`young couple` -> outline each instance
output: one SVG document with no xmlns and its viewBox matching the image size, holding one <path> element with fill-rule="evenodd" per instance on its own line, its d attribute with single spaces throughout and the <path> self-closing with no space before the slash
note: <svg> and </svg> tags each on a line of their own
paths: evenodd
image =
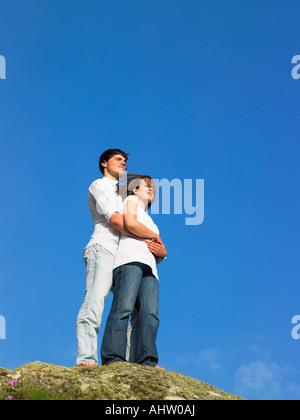
<svg viewBox="0 0 300 420">
<path fill-rule="evenodd" d="M 84 252 L 84 259 L 86 266 L 86 287 L 85 298 L 77 319 L 77 345 L 78 349 L 77 366 L 98 366 L 97 342 L 105 301 L 112 287 L 114 295 L 112 306 L 105 329 L 101 351 L 103 366 L 116 362 L 124 362 L 128 361 L 148 366 L 157 366 L 158 360 L 156 341 L 159 324 L 159 280 L 157 272 L 157 264 L 167 257 L 167 251 L 159 235 L 159 230 L 147 212 L 155 198 L 156 188 L 151 176 L 133 175 L 127 183 L 124 203 L 119 191 L 118 180 L 125 173 L 128 154 L 119 149 L 109 149 L 101 155 L 99 165 L 103 178 L 91 183 L 88 194 L 88 202 L 94 225 L 94 232 Z"/>
</svg>

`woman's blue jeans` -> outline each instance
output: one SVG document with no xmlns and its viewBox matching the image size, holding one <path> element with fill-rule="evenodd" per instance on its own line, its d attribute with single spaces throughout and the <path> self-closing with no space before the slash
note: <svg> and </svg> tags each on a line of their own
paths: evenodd
<svg viewBox="0 0 300 420">
<path fill-rule="evenodd" d="M 148 265 L 138 262 L 134 262 L 119 267 L 114 270 L 114 297 L 111 310 L 108 318 L 104 334 L 101 352 L 103 366 L 116 362 L 126 362 L 127 335 L 127 331 L 129 319 L 135 308 L 137 312 L 137 322 L 135 363 L 148 366 L 156 366 L 158 362 L 158 354 L 156 344 L 156 339 L 159 326 L 159 282 Z"/>
</svg>

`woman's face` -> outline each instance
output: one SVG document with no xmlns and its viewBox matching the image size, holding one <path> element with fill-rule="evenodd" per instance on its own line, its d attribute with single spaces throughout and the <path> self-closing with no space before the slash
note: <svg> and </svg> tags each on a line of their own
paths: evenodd
<svg viewBox="0 0 300 420">
<path fill-rule="evenodd" d="M 144 203 L 148 204 L 151 203 L 154 198 L 154 190 L 145 180 L 141 180 L 140 187 L 134 190 L 134 194 L 141 199 Z"/>
</svg>

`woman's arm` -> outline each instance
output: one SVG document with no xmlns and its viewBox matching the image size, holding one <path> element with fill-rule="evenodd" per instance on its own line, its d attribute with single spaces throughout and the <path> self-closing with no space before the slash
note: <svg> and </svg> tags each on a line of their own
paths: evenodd
<svg viewBox="0 0 300 420">
<path fill-rule="evenodd" d="M 148 239 L 155 240 L 157 243 L 162 244 L 162 242 L 159 236 L 137 220 L 137 204 L 133 200 L 129 200 L 125 203 L 124 210 L 124 222 L 125 226 L 129 231 L 135 235 L 144 239 Z"/>
<path fill-rule="evenodd" d="M 147 238 L 138 237 L 140 236 L 135 235 L 129 231 L 125 225 L 124 221 L 124 217 L 119 213 L 114 213 L 111 218 L 110 221 L 111 225 L 113 226 L 125 235 L 141 241 L 143 241 Z"/>
</svg>

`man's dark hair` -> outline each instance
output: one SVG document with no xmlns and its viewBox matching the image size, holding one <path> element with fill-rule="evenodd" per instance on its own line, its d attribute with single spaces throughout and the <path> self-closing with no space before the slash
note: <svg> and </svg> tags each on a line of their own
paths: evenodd
<svg viewBox="0 0 300 420">
<path fill-rule="evenodd" d="M 104 168 L 102 165 L 102 163 L 107 162 L 114 156 L 119 155 L 123 156 L 126 160 L 126 162 L 127 162 L 129 154 L 128 154 L 123 151 L 119 149 L 108 149 L 100 156 L 99 163 L 99 168 L 102 174 L 104 174 Z"/>
</svg>

